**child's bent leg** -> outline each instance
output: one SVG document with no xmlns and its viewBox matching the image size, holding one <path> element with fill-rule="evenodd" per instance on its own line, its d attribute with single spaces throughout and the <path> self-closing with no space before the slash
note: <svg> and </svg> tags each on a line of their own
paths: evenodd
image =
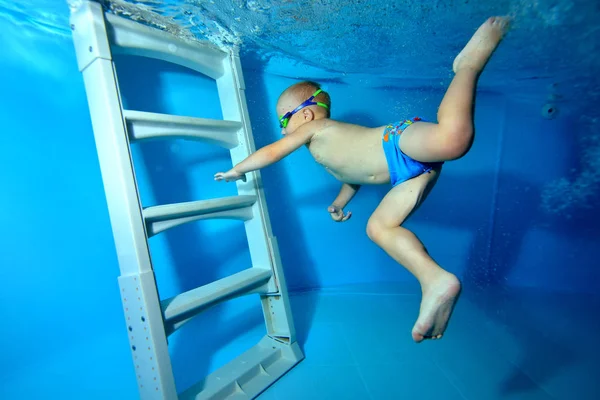
<svg viewBox="0 0 600 400">
<path fill-rule="evenodd" d="M 487 20 L 477 31 L 454 61 L 454 69 L 455 75 L 440 105 L 438 112 L 438 124 L 425 123 L 421 122 L 409 126 L 402 134 L 400 138 L 400 144 L 402 151 L 411 157 L 422 162 L 448 161 L 462 157 L 471 147 L 474 138 L 473 111 L 476 83 L 480 74 L 505 33 L 508 22 L 507 18 L 495 17 Z"/>
<path fill-rule="evenodd" d="M 386 195 L 369 220 L 367 227 L 368 236 L 398 262 L 406 268 L 419 280 L 422 290 L 422 298 L 419 316 L 412 331 L 413 338 L 417 343 L 426 338 L 440 338 L 445 330 L 454 305 L 460 291 L 460 284 L 457 278 L 440 267 L 428 254 L 420 240 L 409 230 L 400 226 L 423 201 L 436 182 L 440 170 L 434 170 L 402 183 L 394 188 Z"/>
</svg>

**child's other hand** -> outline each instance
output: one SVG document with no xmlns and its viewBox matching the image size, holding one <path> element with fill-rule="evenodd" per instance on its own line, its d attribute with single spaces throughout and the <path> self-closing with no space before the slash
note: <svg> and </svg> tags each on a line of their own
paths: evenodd
<svg viewBox="0 0 600 400">
<path fill-rule="evenodd" d="M 328 207 L 328 212 L 329 212 L 332 219 L 337 222 L 343 222 L 349 219 L 350 218 L 352 213 L 350 211 L 344 215 L 344 210 L 334 205 L 332 205 Z"/>
<path fill-rule="evenodd" d="M 242 181 L 246 182 L 246 178 L 245 174 L 239 174 L 236 170 L 232 169 L 226 172 L 219 172 L 215 174 L 214 179 L 217 181 L 224 180 L 227 182 L 239 180 L 241 179 Z"/>
</svg>

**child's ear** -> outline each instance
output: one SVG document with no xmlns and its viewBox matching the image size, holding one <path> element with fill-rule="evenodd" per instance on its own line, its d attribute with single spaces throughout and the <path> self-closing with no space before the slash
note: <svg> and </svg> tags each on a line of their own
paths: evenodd
<svg viewBox="0 0 600 400">
<path fill-rule="evenodd" d="M 303 118 L 305 122 L 309 122 L 313 120 L 314 120 L 314 112 L 308 108 L 306 108 L 302 110 L 303 112 Z"/>
</svg>

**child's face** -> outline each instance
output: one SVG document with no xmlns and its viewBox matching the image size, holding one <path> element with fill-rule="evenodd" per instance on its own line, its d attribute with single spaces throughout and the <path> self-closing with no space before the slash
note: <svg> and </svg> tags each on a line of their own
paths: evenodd
<svg viewBox="0 0 600 400">
<path fill-rule="evenodd" d="M 308 108 L 305 108 L 293 114 L 287 121 L 287 125 L 281 128 L 281 134 L 284 135 L 292 133 L 299 127 L 305 123 L 313 119 L 312 114 Z M 277 105 L 276 109 L 278 117 L 282 116 L 298 107 L 299 103 L 296 99 L 288 97 L 289 98 L 282 98 Z"/>
</svg>

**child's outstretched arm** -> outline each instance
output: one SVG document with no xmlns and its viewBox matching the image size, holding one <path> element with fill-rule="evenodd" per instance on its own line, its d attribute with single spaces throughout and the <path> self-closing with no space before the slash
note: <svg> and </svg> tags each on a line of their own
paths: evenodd
<svg viewBox="0 0 600 400">
<path fill-rule="evenodd" d="M 351 200 L 359 189 L 361 185 L 350 184 L 344 183 L 337 197 L 332 204 L 327 208 L 330 214 L 332 219 L 337 222 L 343 222 L 347 220 L 351 217 L 352 212 L 348 212 L 345 216 L 343 209 Z"/>
<path fill-rule="evenodd" d="M 214 179 L 218 181 L 223 180 L 228 182 L 241 179 L 245 181 L 245 173 L 260 169 L 270 165 L 280 160 L 311 140 L 313 134 L 313 130 L 306 126 L 302 126 L 292 133 L 287 135 L 283 138 L 273 143 L 258 150 L 236 165 L 230 170 L 226 172 L 219 172 L 215 174 Z"/>
</svg>

